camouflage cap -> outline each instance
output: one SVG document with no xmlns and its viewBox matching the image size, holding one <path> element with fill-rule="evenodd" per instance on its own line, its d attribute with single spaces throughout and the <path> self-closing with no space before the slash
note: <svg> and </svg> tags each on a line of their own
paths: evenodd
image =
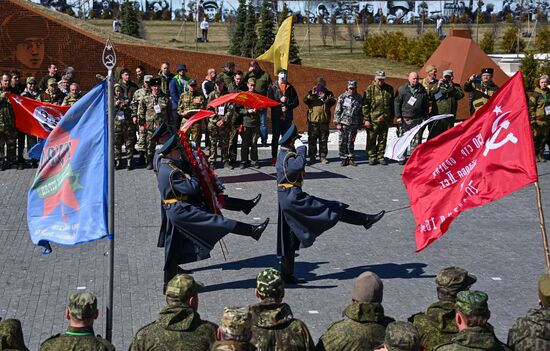
<svg viewBox="0 0 550 351">
<path fill-rule="evenodd" d="M 86 292 L 72 294 L 69 299 L 68 309 L 72 318 L 79 320 L 83 320 L 93 318 L 97 310 L 97 300 L 96 296 L 92 293 Z"/>
<path fill-rule="evenodd" d="M 437 287 L 438 291 L 441 291 L 449 295 L 455 296 L 459 291 L 468 290 L 477 280 L 476 276 L 471 274 L 463 268 L 451 266 L 443 269 L 438 273 L 435 280 Z"/>
<path fill-rule="evenodd" d="M 260 297 L 264 299 L 269 297 L 274 298 L 279 298 L 284 290 L 284 281 L 282 277 L 280 272 L 272 268 L 267 268 L 259 273 L 257 277 L 257 290 Z"/>
<path fill-rule="evenodd" d="M 352 289 L 352 299 L 356 301 L 363 302 L 368 302 L 381 303 L 383 298 L 383 284 L 380 278 L 375 273 L 367 271 L 363 273 L 355 280 L 354 285 Z"/>
<path fill-rule="evenodd" d="M 455 304 L 455 309 L 466 315 L 481 315 L 485 314 L 489 311 L 487 302 L 488 300 L 488 295 L 481 291 L 474 291 L 462 291 L 457 294 L 457 298 Z"/>
<path fill-rule="evenodd" d="M 205 286 L 200 283 L 196 282 L 193 277 L 187 274 L 178 274 L 173 278 L 169 281 L 166 287 L 166 296 L 179 299 L 183 299 L 195 295 Z"/>
<path fill-rule="evenodd" d="M 32 83 L 36 83 L 37 81 L 35 77 L 31 76 L 29 77 L 27 77 L 26 82 L 27 84 Z"/>
<path fill-rule="evenodd" d="M 244 336 L 250 334 L 251 326 L 251 322 L 250 315 L 249 311 L 247 307 L 225 307 L 223 311 L 222 317 L 220 325 L 222 332 L 231 336 Z"/>
<path fill-rule="evenodd" d="M 542 304 L 547 307 L 550 307 L 550 274 L 546 273 L 539 278 L 538 285 L 538 292 L 539 298 Z"/>
<path fill-rule="evenodd" d="M 386 329 L 385 336 L 385 345 L 388 351 L 418 351 L 420 348 L 420 336 L 416 328 L 412 323 L 400 321 L 396 321 L 389 324 Z"/>
<path fill-rule="evenodd" d="M 54 78 L 49 78 L 47 82 L 47 85 L 52 85 L 57 84 L 57 80 Z"/>
<path fill-rule="evenodd" d="M 347 86 L 349 88 L 357 88 L 357 82 L 354 80 L 349 80 Z"/>
<path fill-rule="evenodd" d="M 428 73 L 432 72 L 433 71 L 437 70 L 437 67 L 435 65 L 431 64 L 429 65 L 425 68 L 425 72 Z"/>
<path fill-rule="evenodd" d="M 151 75 L 145 75 L 143 80 L 145 81 L 143 82 L 150 82 L 150 80 L 154 77 Z"/>
<path fill-rule="evenodd" d="M 247 80 L 247 84 L 251 85 L 255 85 L 256 83 L 256 79 L 254 78 L 250 78 Z"/>
</svg>

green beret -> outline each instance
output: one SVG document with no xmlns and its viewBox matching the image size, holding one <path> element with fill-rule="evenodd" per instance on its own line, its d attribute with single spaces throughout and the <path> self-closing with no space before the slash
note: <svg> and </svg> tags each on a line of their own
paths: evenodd
<svg viewBox="0 0 550 351">
<path fill-rule="evenodd" d="M 481 291 L 462 291 L 457 294 L 457 298 L 455 302 L 455 309 L 468 316 L 473 315 L 483 315 L 489 312 L 488 305 L 488 295 Z"/>
<path fill-rule="evenodd" d="M 262 299 L 269 298 L 279 298 L 284 290 L 284 282 L 280 272 L 272 268 L 268 268 L 260 272 L 257 277 L 257 288 L 258 294 Z"/>
<path fill-rule="evenodd" d="M 419 351 L 420 345 L 420 336 L 416 328 L 412 323 L 400 321 L 396 321 L 389 324 L 386 329 L 385 336 L 385 345 L 388 351 Z"/>
<path fill-rule="evenodd" d="M 77 293 L 70 296 L 68 307 L 70 314 L 74 319 L 82 321 L 86 319 L 93 318 L 97 310 L 97 299 L 95 295 L 86 291 L 81 293 Z"/>
</svg>

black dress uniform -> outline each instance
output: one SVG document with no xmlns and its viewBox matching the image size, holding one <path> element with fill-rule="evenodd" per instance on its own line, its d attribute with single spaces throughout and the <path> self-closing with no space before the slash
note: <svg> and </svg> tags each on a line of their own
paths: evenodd
<svg viewBox="0 0 550 351">
<path fill-rule="evenodd" d="M 278 206 L 277 251 L 277 255 L 282 256 L 281 263 L 281 271 L 286 283 L 300 283 L 294 276 L 294 263 L 295 251 L 301 248 L 306 248 L 312 245 L 317 237 L 335 225 L 340 220 L 350 224 L 363 225 L 367 229 L 383 217 L 384 211 L 374 215 L 369 215 L 347 209 L 348 205 L 341 202 L 327 200 L 310 195 L 302 190 L 305 171 L 307 148 L 304 144 L 295 149 L 288 144 L 292 144 L 297 136 L 297 127 L 293 124 L 278 143 L 282 145 L 278 154 L 276 166 L 277 176 Z"/>
</svg>

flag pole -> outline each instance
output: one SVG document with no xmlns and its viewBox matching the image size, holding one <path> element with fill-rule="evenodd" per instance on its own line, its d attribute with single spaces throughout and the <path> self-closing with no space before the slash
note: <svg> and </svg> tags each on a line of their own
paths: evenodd
<svg viewBox="0 0 550 351">
<path fill-rule="evenodd" d="M 103 54 L 103 65 L 108 69 L 107 80 L 107 96 L 108 130 L 108 215 L 107 219 L 108 229 L 109 246 L 108 255 L 109 259 L 108 270 L 108 294 L 106 312 L 106 319 L 105 336 L 108 341 L 112 341 L 113 299 L 114 267 L 114 245 L 115 241 L 114 230 L 114 104 L 113 69 L 116 63 L 116 55 L 110 37 L 107 41 Z"/>
<path fill-rule="evenodd" d="M 550 274 L 550 257 L 548 244 L 548 240 L 546 231 L 544 215 L 542 207 L 542 199 L 540 186 L 538 181 L 534 183 L 536 191 L 537 200 L 537 204 L 539 216 L 539 221 L 541 233 L 545 255 L 545 260 L 547 269 Z"/>
</svg>

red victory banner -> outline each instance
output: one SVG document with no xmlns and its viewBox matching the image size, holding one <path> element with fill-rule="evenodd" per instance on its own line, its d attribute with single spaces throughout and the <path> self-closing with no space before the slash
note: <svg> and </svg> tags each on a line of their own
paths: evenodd
<svg viewBox="0 0 550 351">
<path fill-rule="evenodd" d="M 8 96 L 16 117 L 16 128 L 20 131 L 37 137 L 43 139 L 47 138 L 50 133 L 57 124 L 63 115 L 69 110 L 70 106 L 60 106 L 41 102 L 28 98 L 9 93 Z"/>
<path fill-rule="evenodd" d="M 522 76 L 519 71 L 499 89 L 497 93 L 469 119 L 435 138 L 418 146 L 409 159 L 403 173 L 402 178 L 409 195 L 411 207 L 417 225 L 415 233 L 417 252 L 423 249 L 439 238 L 448 230 L 451 223 L 461 212 L 496 200 L 537 181 L 538 177 L 535 160 L 534 146 Z"/>
<path fill-rule="evenodd" d="M 240 92 L 225 94 L 218 98 L 211 101 L 208 105 L 208 107 L 216 107 L 227 102 L 234 103 L 246 107 L 254 109 L 261 109 L 269 107 L 278 106 L 279 104 L 278 102 L 259 94 L 251 92 L 244 91 Z"/>
</svg>

